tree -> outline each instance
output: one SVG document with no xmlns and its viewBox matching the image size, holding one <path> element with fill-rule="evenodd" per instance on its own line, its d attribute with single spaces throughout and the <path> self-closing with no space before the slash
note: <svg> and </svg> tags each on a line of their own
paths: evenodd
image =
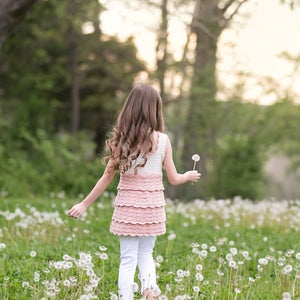
<svg viewBox="0 0 300 300">
<path fill-rule="evenodd" d="M 184 149 L 182 158 L 185 168 L 190 168 L 190 159 L 193 153 L 197 152 L 201 153 L 202 192 L 202 196 L 208 196 L 205 190 L 205 183 L 207 179 L 207 168 L 209 161 L 213 159 L 213 149 L 215 146 L 217 133 L 222 124 L 222 112 L 219 104 L 216 100 L 216 82 L 217 42 L 223 30 L 229 25 L 231 20 L 238 12 L 240 8 L 248 0 L 229 0 L 225 1 L 215 0 L 210 1 L 202 0 L 195 0 L 195 6 L 192 21 L 190 26 L 191 32 L 195 37 L 196 42 L 195 51 L 195 58 L 193 66 L 193 74 L 190 91 L 188 112 L 185 125 L 184 145 Z"/>
<path fill-rule="evenodd" d="M 11 32 L 16 25 L 17 24 L 22 20 L 27 12 L 31 7 L 31 6 L 37 2 L 37 0 L 2 0 L 0 3 L 0 48 L 1 48 L 4 42 L 7 37 Z"/>
<path fill-rule="evenodd" d="M 78 129 L 91 132 L 96 139 L 99 151 L 101 151 L 106 134 L 110 130 L 121 102 L 120 98 L 131 89 L 134 79 L 138 72 L 144 70 L 144 65 L 136 56 L 136 48 L 131 38 L 124 42 L 120 42 L 115 38 L 102 35 L 99 25 L 99 14 L 102 8 L 98 1 L 94 0 L 86 1 L 54 1 L 42 1 L 36 4 L 24 20 L 15 28 L 14 32 L 7 40 L 2 49 L 2 54 L 5 59 L 5 67 L 0 74 L 2 94 L 0 98 L 3 109 L 3 115 L 7 115 L 10 122 L 16 133 L 20 132 L 20 127 L 34 135 L 37 129 L 41 128 L 49 132 L 55 132 L 63 130 L 70 131 L 72 115 L 70 96 L 72 89 L 80 110 L 80 124 L 78 124 L 78 109 L 73 125 L 74 132 Z M 88 22 L 91 32 L 83 32 L 82 26 Z"/>
</svg>

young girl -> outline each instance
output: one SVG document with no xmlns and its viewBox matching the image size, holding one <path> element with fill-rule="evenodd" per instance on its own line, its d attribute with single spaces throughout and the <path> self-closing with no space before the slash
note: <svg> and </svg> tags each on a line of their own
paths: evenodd
<svg viewBox="0 0 300 300">
<path fill-rule="evenodd" d="M 102 176 L 88 195 L 82 202 L 73 206 L 69 212 L 70 217 L 79 218 L 86 210 L 103 192 L 111 182 L 116 171 L 120 171 L 120 178 L 110 230 L 114 234 L 119 236 L 120 244 L 120 262 L 118 282 L 119 300 L 134 300 L 133 291 L 134 278 L 137 265 L 139 270 L 139 279 L 141 283 L 141 292 L 144 299 L 157 299 L 160 290 L 156 282 L 156 275 L 155 266 L 152 254 L 155 243 L 156 236 L 164 234 L 166 230 L 165 204 L 162 179 L 162 166 L 164 166 L 170 184 L 177 185 L 190 181 L 195 182 L 201 177 L 199 171 L 189 171 L 182 174 L 177 173 L 172 156 L 172 148 L 168 136 L 163 133 L 164 125 L 162 110 L 162 100 L 155 89 L 146 85 L 139 85 L 132 89 L 120 113 L 111 139 L 106 141 L 107 148 L 110 154 L 106 168 Z"/>
</svg>

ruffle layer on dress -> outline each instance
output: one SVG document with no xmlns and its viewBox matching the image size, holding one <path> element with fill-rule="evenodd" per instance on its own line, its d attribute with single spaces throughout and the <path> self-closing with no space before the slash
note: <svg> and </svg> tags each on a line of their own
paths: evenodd
<svg viewBox="0 0 300 300">
<path fill-rule="evenodd" d="M 120 181 L 118 186 L 118 190 L 127 190 L 148 191 L 163 191 L 164 187 L 162 181 L 162 174 L 158 174 L 154 173 L 153 174 L 145 173 L 139 173 L 135 175 L 133 174 L 127 173 L 129 174 L 122 174 L 120 177 Z"/>
<path fill-rule="evenodd" d="M 113 220 L 118 222 L 134 224 L 147 224 L 165 222 L 166 218 L 165 214 L 164 207 L 147 208 L 129 207 L 121 206 L 117 206 L 113 215 Z"/>
<path fill-rule="evenodd" d="M 123 190 L 119 192 L 117 197 L 115 201 L 115 205 L 118 206 L 127 206 L 145 208 L 149 208 L 160 207 L 165 206 L 165 201 L 164 194 L 160 191 L 140 191 L 136 190 L 136 191 L 131 190 L 129 191 L 127 190 Z"/>
</svg>

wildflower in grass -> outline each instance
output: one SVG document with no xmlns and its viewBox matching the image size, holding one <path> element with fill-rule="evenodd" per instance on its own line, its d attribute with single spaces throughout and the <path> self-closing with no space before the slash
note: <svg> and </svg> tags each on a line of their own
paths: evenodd
<svg viewBox="0 0 300 300">
<path fill-rule="evenodd" d="M 134 293 L 138 292 L 139 288 L 138 284 L 135 282 L 133 284 L 133 292 L 136 292 Z"/>
<path fill-rule="evenodd" d="M 195 275 L 197 281 L 203 281 L 204 277 L 202 274 L 203 273 L 197 272 Z"/>
<path fill-rule="evenodd" d="M 156 260 L 158 263 L 162 263 L 163 261 L 163 257 L 160 255 L 159 254 L 156 258 Z"/>
<path fill-rule="evenodd" d="M 266 237 L 263 237 L 263 241 L 266 242 L 268 241 L 268 237 L 264 236 Z"/>
<path fill-rule="evenodd" d="M 85 295 L 81 295 L 79 299 L 80 300 L 89 300 L 90 299 L 88 295 L 84 294 Z"/>
<path fill-rule="evenodd" d="M 198 248 L 192 248 L 192 253 L 199 255 L 200 251 Z"/>
<path fill-rule="evenodd" d="M 229 254 L 226 254 L 226 260 L 229 261 L 233 260 L 233 255 L 231 253 L 227 253 Z"/>
<path fill-rule="evenodd" d="M 39 282 L 40 278 L 40 274 L 37 270 L 35 273 L 34 271 L 34 282 Z"/>
<path fill-rule="evenodd" d="M 198 286 L 193 286 L 193 289 L 194 293 L 199 293 L 200 291 L 200 287 Z"/>
<path fill-rule="evenodd" d="M 224 272 L 219 269 L 218 268 L 217 273 L 219 276 L 224 276 Z"/>
<path fill-rule="evenodd" d="M 284 266 L 285 264 L 286 259 L 284 257 L 280 257 L 278 260 L 277 264 L 279 265 L 277 266 Z"/>
<path fill-rule="evenodd" d="M 60 270 L 63 268 L 63 263 L 60 261 L 56 262 L 54 262 L 53 265 L 55 269 Z"/>
<path fill-rule="evenodd" d="M 100 251 L 106 251 L 107 249 L 107 247 L 103 246 L 99 246 Z"/>
<path fill-rule="evenodd" d="M 100 255 L 100 259 L 105 260 L 107 260 L 108 256 L 108 254 L 106 253 L 101 253 Z"/>
<path fill-rule="evenodd" d="M 199 253 L 199 257 L 201 258 L 205 258 L 209 255 L 208 254 L 207 250 L 201 250 Z"/>
<path fill-rule="evenodd" d="M 288 275 L 292 272 L 293 268 L 292 265 L 288 265 L 284 266 L 284 268 L 282 269 L 282 273 L 286 275 Z"/>
<path fill-rule="evenodd" d="M 201 264 L 197 264 L 196 267 L 197 272 L 198 271 L 202 271 L 203 270 L 203 266 Z"/>
<path fill-rule="evenodd" d="M 294 252 L 294 250 L 293 249 L 289 249 L 286 253 L 285 256 L 287 257 L 291 257 Z"/>
<path fill-rule="evenodd" d="M 71 283 L 69 279 L 65 279 L 63 282 L 63 285 L 66 287 L 70 287 L 71 285 Z"/>
<path fill-rule="evenodd" d="M 173 232 L 171 232 L 168 237 L 168 240 L 174 240 L 176 238 L 176 234 Z"/>
<path fill-rule="evenodd" d="M 64 254 L 63 256 L 63 260 L 67 261 L 72 259 L 71 258 L 68 254 Z"/>
<path fill-rule="evenodd" d="M 252 277 L 250 277 L 248 278 L 249 282 L 254 283 L 255 281 L 256 280 Z"/>
<path fill-rule="evenodd" d="M 110 291 L 110 300 L 118 300 L 118 296 L 114 293 L 111 293 Z"/>
<path fill-rule="evenodd" d="M 214 253 L 215 251 L 216 253 L 216 249 L 217 250 L 215 246 L 211 246 L 210 248 L 210 252 Z"/>
<path fill-rule="evenodd" d="M 259 264 L 262 265 L 267 265 L 268 264 L 268 260 L 265 258 L 260 258 L 258 261 Z"/>
<path fill-rule="evenodd" d="M 230 267 L 234 269 L 237 269 L 237 264 L 234 260 L 230 260 L 228 264 L 229 266 Z"/>
<path fill-rule="evenodd" d="M 236 248 L 230 248 L 230 251 L 233 256 L 237 255 L 238 251 Z"/>
<path fill-rule="evenodd" d="M 176 272 L 177 277 L 181 278 L 184 277 L 184 271 L 182 269 L 178 269 Z"/>
<path fill-rule="evenodd" d="M 204 244 L 201 245 L 201 247 L 204 251 L 205 250 L 208 248 L 208 245 L 204 243 Z"/>
<path fill-rule="evenodd" d="M 282 300 L 291 300 L 292 298 L 291 294 L 288 292 L 284 292 L 282 295 Z"/>
<path fill-rule="evenodd" d="M 24 281 L 22 284 L 23 289 L 24 288 L 28 288 L 29 286 L 29 282 L 28 281 Z"/>
<path fill-rule="evenodd" d="M 229 240 L 229 246 L 234 246 L 235 244 L 235 242 L 231 240 L 230 242 Z"/>
<path fill-rule="evenodd" d="M 46 294 L 49 298 L 57 296 L 56 295 L 56 293 L 54 291 L 48 290 L 47 289 Z"/>
<path fill-rule="evenodd" d="M 73 265 L 73 263 L 69 261 L 63 261 L 62 263 L 62 267 L 64 270 L 71 269 Z"/>
<path fill-rule="evenodd" d="M 6 244 L 2 243 L 0 243 L 0 251 L 6 248 Z"/>
<path fill-rule="evenodd" d="M 36 251 L 32 250 L 32 252 L 31 250 L 29 254 L 31 257 L 35 257 L 37 255 Z"/>
</svg>

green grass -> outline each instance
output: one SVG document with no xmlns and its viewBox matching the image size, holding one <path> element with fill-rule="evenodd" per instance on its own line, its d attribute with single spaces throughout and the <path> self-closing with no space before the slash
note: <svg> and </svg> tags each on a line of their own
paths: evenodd
<svg viewBox="0 0 300 300">
<path fill-rule="evenodd" d="M 236 199 L 234 201 L 224 200 L 206 202 L 197 200 L 187 204 L 167 202 L 167 234 L 157 238 L 154 256 L 157 262 L 158 283 L 162 291 L 161 299 L 179 300 L 184 299 L 255 299 L 300 299 L 300 241 L 299 237 L 300 223 L 300 201 L 290 201 L 272 202 L 267 200 L 254 203 L 246 200 Z M 113 195 L 106 194 L 95 203 L 81 220 L 74 220 L 66 216 L 66 211 L 80 199 L 67 199 L 58 195 L 47 198 L 34 198 L 18 199 L 5 197 L 0 199 L 0 299 L 71 299 L 116 299 L 119 256 L 118 238 L 108 233 L 112 211 Z M 137 292 L 136 299 L 140 299 Z M 89 294 L 89 298 L 82 296 Z"/>
</svg>

